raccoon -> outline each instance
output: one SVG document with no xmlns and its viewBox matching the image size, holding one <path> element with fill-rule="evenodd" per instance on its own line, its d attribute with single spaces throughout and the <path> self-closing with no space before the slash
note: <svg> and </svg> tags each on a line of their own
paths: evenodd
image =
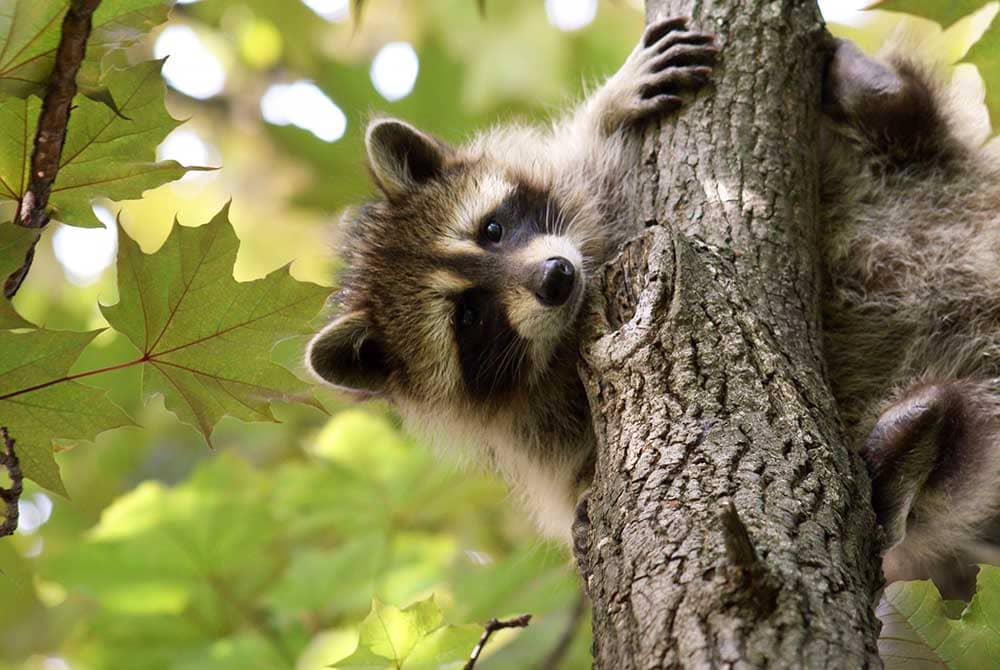
<svg viewBox="0 0 1000 670">
<path fill-rule="evenodd" d="M 431 440 L 474 445 L 525 501 L 544 534 L 569 542 L 574 506 L 593 475 L 595 444 L 588 404 L 578 373 L 580 316 L 593 298 L 592 276 L 642 225 L 620 226 L 620 181 L 638 162 L 644 123 L 680 108 L 682 95 L 705 87 L 720 50 L 711 34 L 689 30 L 684 18 L 653 22 L 621 69 L 569 116 L 547 129 L 513 125 L 498 127 L 455 148 L 397 119 L 375 119 L 365 132 L 369 168 L 382 198 L 362 206 L 345 220 L 339 316 L 312 339 L 305 362 L 320 379 L 362 395 L 385 395 L 411 429 Z M 849 42 L 838 42 L 824 84 L 825 119 L 821 146 L 825 269 L 824 336 L 832 386 L 853 441 L 872 465 L 877 514 L 890 539 L 884 567 L 888 580 L 932 576 L 967 588 L 971 561 L 997 558 L 990 544 L 996 536 L 1000 458 L 997 419 L 1000 318 L 1000 190 L 994 165 L 977 143 L 961 135 L 957 105 L 929 70 L 898 57 L 870 59 Z"/>
<path fill-rule="evenodd" d="M 643 122 L 679 108 L 682 93 L 692 93 L 707 83 L 718 49 L 711 35 L 687 29 L 686 20 L 673 18 L 652 23 L 621 69 L 570 115 L 547 129 L 510 125 L 489 130 L 462 147 L 453 147 L 397 119 L 375 119 L 365 131 L 370 173 L 384 199 L 364 205 L 344 222 L 343 258 L 346 268 L 339 293 L 340 315 L 314 338 L 307 352 L 307 365 L 327 383 L 389 398 L 410 429 L 434 442 L 448 441 L 473 445 L 527 503 L 543 533 L 568 542 L 576 500 L 592 474 L 595 445 L 587 399 L 577 372 L 579 317 L 592 297 L 591 276 L 638 228 L 614 226 L 618 183 L 638 162 Z"/>
<path fill-rule="evenodd" d="M 847 428 L 872 468 L 876 514 L 889 539 L 883 567 L 887 580 L 933 578 L 947 597 L 964 597 L 974 589 L 975 562 L 1000 564 L 1000 151 L 997 143 L 986 145 L 969 113 L 982 103 L 926 65 L 905 57 L 906 49 L 895 39 L 878 58 L 869 58 L 850 42 L 838 41 L 826 75 L 824 95 L 827 114 L 823 144 L 822 207 L 826 277 L 823 332 L 832 387 Z"/>
</svg>

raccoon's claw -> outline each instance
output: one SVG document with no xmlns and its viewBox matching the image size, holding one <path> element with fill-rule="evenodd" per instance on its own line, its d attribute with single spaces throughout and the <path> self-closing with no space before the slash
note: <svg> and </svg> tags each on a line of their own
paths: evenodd
<svg viewBox="0 0 1000 670">
<path fill-rule="evenodd" d="M 649 47 L 660 41 L 664 36 L 675 31 L 682 30 L 687 27 L 688 17 L 673 17 L 653 22 L 648 25 L 644 32 L 641 43 L 645 47 Z"/>
<path fill-rule="evenodd" d="M 618 126 L 671 112 L 683 105 L 679 93 L 697 91 L 709 81 L 714 63 L 720 51 L 710 34 L 687 30 L 687 18 L 671 18 L 655 22 L 648 26 L 640 42 L 620 71 L 611 80 L 609 100 L 613 100 L 608 118 L 611 126 Z"/>
<path fill-rule="evenodd" d="M 646 36 L 655 38 L 638 54 L 642 63 L 641 71 L 644 82 L 643 97 L 648 98 L 654 95 L 697 90 L 709 81 L 713 65 L 719 53 L 719 49 L 714 43 L 714 38 L 711 34 L 681 30 L 687 26 L 685 19 L 672 19 L 653 24 L 647 31 Z"/>
</svg>

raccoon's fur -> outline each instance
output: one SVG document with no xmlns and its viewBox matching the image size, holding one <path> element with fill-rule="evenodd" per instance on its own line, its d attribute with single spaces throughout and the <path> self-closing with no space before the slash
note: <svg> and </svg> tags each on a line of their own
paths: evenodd
<svg viewBox="0 0 1000 670">
<path fill-rule="evenodd" d="M 476 447 L 524 500 L 545 533 L 568 541 L 576 498 L 588 483 L 593 466 L 594 440 L 587 401 L 578 373 L 577 319 L 590 295 L 589 276 L 637 230 L 614 226 L 618 181 L 637 164 L 639 122 L 680 107 L 679 92 L 699 89 L 708 79 L 717 52 L 712 36 L 687 30 L 683 19 L 670 19 L 652 24 L 623 67 L 571 115 L 547 129 L 513 125 L 489 130 L 462 147 L 451 147 L 402 122 L 389 119 L 373 120 L 365 134 L 370 170 L 385 199 L 362 206 L 345 223 L 343 250 L 346 267 L 340 294 L 340 316 L 312 341 L 306 362 L 321 378 L 339 386 L 387 396 L 409 427 L 433 442 L 457 442 Z M 499 242 L 491 240 L 491 223 L 500 226 Z"/>
<path fill-rule="evenodd" d="M 622 69 L 570 116 L 545 130 L 511 125 L 486 132 L 462 147 L 452 147 L 398 120 L 375 119 L 366 134 L 370 170 L 384 198 L 363 206 L 345 221 L 340 315 L 311 341 L 306 364 L 330 384 L 389 398 L 410 428 L 434 442 L 458 442 L 478 448 L 527 503 L 544 533 L 568 540 L 575 502 L 592 475 L 595 445 L 588 405 L 578 374 L 578 317 L 591 295 L 590 276 L 640 228 L 621 228 L 619 182 L 637 163 L 641 122 L 679 107 L 678 92 L 697 90 L 706 82 L 717 52 L 710 35 L 689 31 L 682 19 L 651 24 Z M 985 152 L 955 132 L 955 104 L 927 72 L 898 58 L 885 65 L 840 42 L 827 74 L 823 161 L 823 216 L 828 284 L 825 299 L 825 341 L 832 384 L 851 434 L 874 467 L 877 510 L 894 546 L 884 561 L 889 578 L 958 574 L 959 566 L 984 557 L 1000 499 L 1000 413 L 1000 257 L 1000 179 Z"/>
<path fill-rule="evenodd" d="M 823 160 L 823 218 L 828 289 L 825 298 L 824 333 L 831 383 L 846 424 L 874 469 L 876 510 L 892 545 L 883 563 L 888 580 L 934 577 L 947 595 L 968 594 L 974 562 L 1000 563 L 1000 320 L 1000 150 L 970 130 L 981 126 L 972 115 L 982 102 L 956 84 L 947 84 L 931 67 L 908 59 L 898 42 L 887 46 L 881 59 L 869 59 L 849 42 L 839 42 L 825 81 L 829 118 Z"/>
</svg>

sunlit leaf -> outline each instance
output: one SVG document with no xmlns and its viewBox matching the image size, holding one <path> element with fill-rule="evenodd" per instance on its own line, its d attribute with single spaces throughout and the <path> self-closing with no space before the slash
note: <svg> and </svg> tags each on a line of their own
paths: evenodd
<svg viewBox="0 0 1000 670">
<path fill-rule="evenodd" d="M 70 438 L 91 439 L 100 432 L 132 423 L 122 410 L 108 400 L 104 392 L 71 380 L 67 375 L 70 366 L 98 332 L 80 333 L 37 330 L 26 333 L 0 332 L 0 425 L 6 426 L 17 441 L 17 450 L 25 477 L 55 492 L 66 494 L 54 459 L 51 446 L 53 438 Z"/>
<path fill-rule="evenodd" d="M 886 0 L 876 5 L 877 9 L 907 13 L 931 19 L 946 27 L 965 16 L 983 7 L 987 2 L 983 0 L 950 0 L 946 2 L 939 0 Z"/>
<path fill-rule="evenodd" d="M 992 126 L 995 133 L 1000 127 L 1000 28 L 994 26 L 987 35 L 972 47 L 965 60 L 976 65 L 986 84 L 986 103 L 989 110 Z"/>
<path fill-rule="evenodd" d="M 9 223 L 0 223 L 0 285 L 13 272 L 23 265 L 26 253 L 30 248 L 37 232 Z M 30 327 L 30 324 L 17 313 L 9 302 L 0 296 L 0 329 Z"/>
<path fill-rule="evenodd" d="M 1000 567 L 980 566 L 977 582 L 977 593 L 959 619 L 948 618 L 948 610 L 937 589 L 931 581 L 896 582 L 887 588 L 876 612 L 883 625 L 879 641 L 879 653 L 888 670 L 910 670 L 916 668 L 947 668 L 951 670 L 978 670 L 994 666 L 1000 655 Z"/>
<path fill-rule="evenodd" d="M 978 35 L 982 35 L 965 56 L 964 60 L 977 66 L 986 84 L 986 100 L 994 130 L 1000 127 L 1000 30 L 996 18 L 998 3 L 979 0 L 960 0 L 944 2 L 937 0 L 888 0 L 877 5 L 878 9 L 897 11 L 915 15 L 930 19 L 947 28 L 963 18 L 969 17 L 971 21 L 968 29 L 973 32 L 972 39 Z"/>
<path fill-rule="evenodd" d="M 333 667 L 343 670 L 351 669 L 392 670 L 433 670 L 459 667 L 467 658 L 482 631 L 477 625 L 458 626 L 444 625 L 442 612 L 431 597 L 400 609 L 374 601 L 371 612 L 361 625 L 357 650 L 350 656 L 335 663 Z"/>
<path fill-rule="evenodd" d="M 101 225 L 92 212 L 91 201 L 98 196 L 118 200 L 139 198 L 144 191 L 181 177 L 188 169 L 173 161 L 155 162 L 156 146 L 180 123 L 168 115 L 164 105 L 165 86 L 160 75 L 161 61 L 149 61 L 125 70 L 111 70 L 105 80 L 118 105 L 120 114 L 102 104 L 78 96 L 71 116 L 58 174 L 51 192 L 50 205 L 57 219 L 67 224 L 94 227 Z M 26 189 L 35 128 L 41 105 L 39 98 L 30 97 L 25 99 L 12 98 L 0 103 L 0 199 L 20 200 Z"/>
<path fill-rule="evenodd" d="M 128 337 L 140 352 L 145 390 L 163 394 L 168 408 L 208 438 L 221 416 L 229 415 L 245 420 L 274 420 L 269 407 L 273 399 L 314 403 L 307 384 L 270 359 L 270 351 L 279 340 L 308 331 L 308 322 L 318 313 L 330 289 L 294 280 L 286 267 L 256 281 L 236 282 L 232 273 L 240 243 L 228 221 L 228 205 L 207 224 L 196 228 L 176 226 L 162 248 L 152 255 L 144 255 L 136 243 L 124 236 L 120 239 L 118 267 L 119 303 L 101 308 L 110 325 Z"/>
<path fill-rule="evenodd" d="M 22 97 L 29 95 L 41 95 L 51 73 L 60 36 L 62 19 L 69 4 L 69 0 L 0 0 L 0 93 Z M 165 21 L 173 0 L 103 0 L 94 15 L 92 32 L 87 44 L 87 61 L 96 65 L 109 50 L 128 45 L 141 37 L 154 26 Z M 80 78 L 82 92 L 97 100 L 106 99 L 107 89 L 97 83 L 100 67 L 85 67 Z"/>
</svg>

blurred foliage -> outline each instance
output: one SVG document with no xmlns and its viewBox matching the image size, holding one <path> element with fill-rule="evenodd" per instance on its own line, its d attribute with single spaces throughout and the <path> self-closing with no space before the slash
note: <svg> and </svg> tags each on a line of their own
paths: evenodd
<svg viewBox="0 0 1000 670">
<path fill-rule="evenodd" d="M 578 628 L 563 668 L 589 666 L 589 619 L 574 620 L 579 583 L 565 550 L 540 542 L 497 481 L 412 442 L 382 405 L 350 408 L 335 394 L 319 390 L 322 407 L 297 403 L 303 338 L 279 339 L 305 328 L 327 290 L 335 269 L 332 251 L 339 212 L 369 195 L 361 148 L 365 120 L 374 113 L 398 115 L 452 142 L 513 116 L 543 120 L 618 66 L 642 30 L 640 3 L 606 0 L 589 26 L 567 33 L 552 26 L 542 0 L 465 0 L 365 0 L 362 22 L 348 20 L 357 0 L 304 3 L 299 0 L 202 0 L 171 6 L 164 0 L 104 0 L 97 17 L 53 202 L 56 221 L 44 231 L 31 272 L 13 305 L 0 304 L 0 419 L 21 422 L 20 439 L 37 481 L 66 498 L 29 486 L 23 499 L 21 531 L 0 544 L 0 669 L 322 669 L 343 659 L 342 667 L 460 667 L 487 619 L 532 613 L 530 627 L 496 633 L 477 667 L 489 670 L 535 668 L 572 624 Z M 0 0 L 0 221 L 9 221 L 21 193 L 38 99 L 52 62 L 65 0 Z M 994 18 L 998 4 L 889 1 L 884 6 L 929 17 L 923 20 L 878 10 L 831 28 L 873 50 L 902 24 L 924 52 L 949 66 L 965 58 L 981 68 L 991 96 L 999 93 Z M 947 602 L 923 612 L 909 604 L 935 595 L 928 584 L 895 585 L 883 606 L 909 636 L 950 664 L 949 646 L 920 636 L 925 630 L 954 631 L 967 641 L 997 620 L 989 604 L 1000 599 L 995 571 L 982 572 L 980 596 L 968 606 Z M 264 121 L 260 102 L 274 85 L 313 82 L 346 116 L 344 136 L 327 142 L 303 127 Z M 217 93 L 195 97 L 169 75 L 171 61 L 184 63 L 184 50 L 174 50 L 164 66 L 157 49 L 168 28 L 187 30 L 226 76 Z M 373 85 L 372 60 L 393 41 L 412 45 L 420 61 L 413 91 L 390 102 Z M 81 275 L 73 263 L 98 255 L 88 241 L 99 221 L 117 241 L 118 266 Z M 11 410 L 2 397 L 40 375 L 59 380 L 38 408 Z M 16 267 L 34 235 L 0 222 L 0 272 Z M 214 338 L 216 322 L 267 307 L 280 318 L 256 332 L 231 329 L 232 338 Z M 159 357 L 190 369 L 177 388 L 160 376 L 151 361 Z M 150 332 L 173 342 L 196 341 L 181 361 Z M 212 64 L 205 60 L 185 75 L 205 80 Z M 47 443 L 55 433 L 61 482 Z M 221 166 L 219 170 L 184 173 L 182 165 Z M 977 77 L 968 64 L 955 68 L 956 76 Z M 188 296 L 180 286 L 195 284 L 202 290 Z M 990 132 L 984 107 L 983 138 Z"/>
</svg>

